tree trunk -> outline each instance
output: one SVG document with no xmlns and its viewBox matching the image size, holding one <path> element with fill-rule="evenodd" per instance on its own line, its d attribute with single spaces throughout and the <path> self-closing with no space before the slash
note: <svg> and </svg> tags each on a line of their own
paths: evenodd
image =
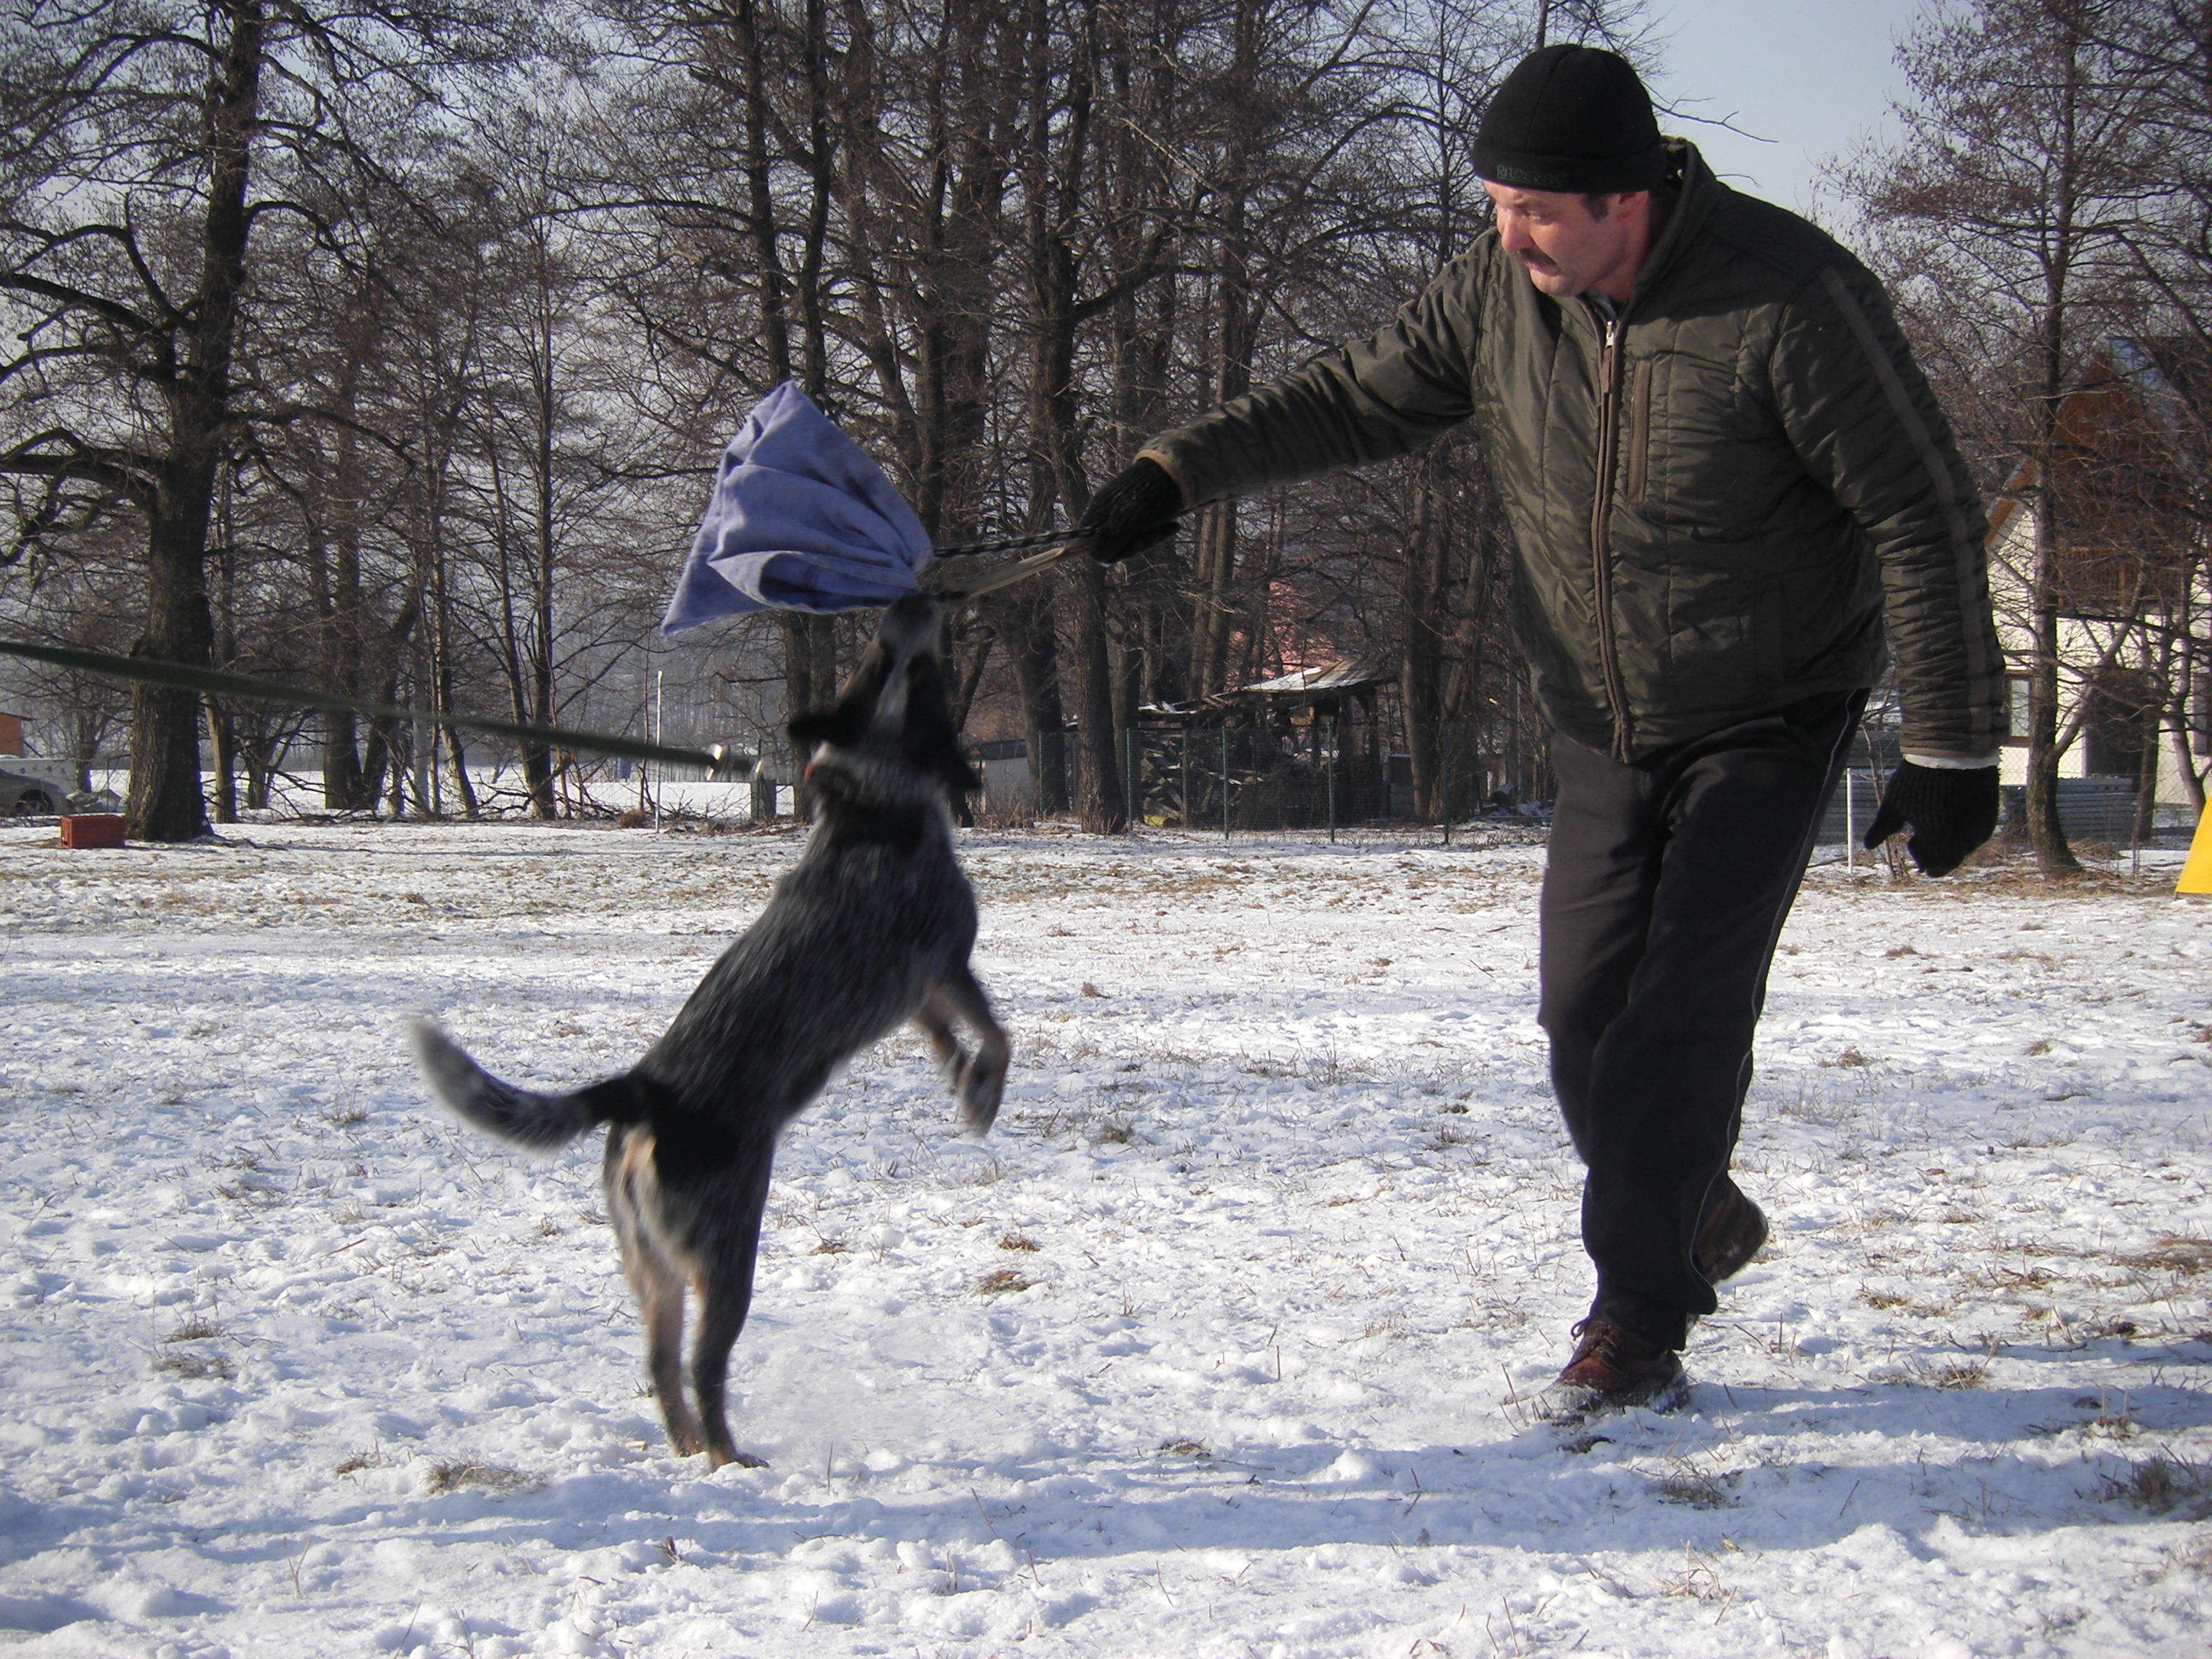
<svg viewBox="0 0 2212 1659">
<path fill-rule="evenodd" d="M 954 730 L 964 736 L 975 700 L 989 663 L 995 636 L 989 629 L 975 629 L 971 636 L 975 641 L 968 660 L 958 677 L 957 688 L 950 712 Z M 957 641 L 946 646 L 947 661 L 957 660 Z M 951 633 L 949 619 L 945 632 Z"/>
<path fill-rule="evenodd" d="M 1229 125 L 1218 195 L 1220 227 L 1216 249 L 1214 401 L 1225 404 L 1249 392 L 1256 342 L 1251 242 L 1247 209 L 1248 187 L 1261 138 L 1261 35 L 1268 0 L 1233 0 L 1231 50 L 1224 95 Z M 1224 501 L 1207 508 L 1200 517 L 1194 574 L 1200 598 L 1193 626 L 1192 692 L 1199 696 L 1229 690 L 1237 550 L 1236 503 Z"/>
<path fill-rule="evenodd" d="M 341 432 L 337 505 L 341 518 L 334 544 L 332 566 L 332 610 L 329 619 L 327 668 L 339 690 L 354 697 L 364 695 L 366 663 L 362 645 L 367 619 L 362 585 L 357 521 L 348 523 L 359 504 L 349 498 L 355 447 L 350 430 Z M 326 803 L 337 809 L 372 811 L 379 792 L 372 768 L 361 756 L 357 722 L 353 714 L 334 711 L 326 717 L 327 744 L 324 771 Z"/>
<path fill-rule="evenodd" d="M 2181 781 L 2185 801 L 2193 814 L 2201 816 L 2206 806 L 2205 775 L 2199 769 L 2194 738 L 2201 720 L 2212 724 L 2212 678 L 2205 678 L 2196 667 L 2185 611 L 2182 614 L 2178 665 L 2168 679 L 2167 730 L 2177 773 Z"/>
<path fill-rule="evenodd" d="M 1105 616 L 1107 586 L 1104 569 L 1093 560 L 1080 556 L 1062 564 L 1071 573 L 1061 583 L 1062 617 L 1075 642 L 1079 672 L 1077 719 L 1080 757 L 1075 807 L 1081 827 L 1094 834 L 1121 834 L 1129 827 L 1125 799 L 1118 785 L 1121 757 L 1117 755 Z"/>
<path fill-rule="evenodd" d="M 361 538 L 363 512 L 359 441 L 356 423 L 361 375 L 371 346 L 371 325 L 356 318 L 348 322 L 346 347 L 331 400 L 341 418 L 335 433 L 328 489 L 313 546 L 320 641 L 325 675 L 333 688 L 350 696 L 365 696 L 368 671 L 365 641 L 368 614 L 362 582 Z M 362 761 L 357 720 L 349 712 L 328 711 L 324 717 L 325 740 L 323 770 L 325 805 L 337 811 L 374 810 L 379 787 Z M 371 302 L 366 283 L 354 298 L 366 317 Z"/>
<path fill-rule="evenodd" d="M 451 715 L 458 711 L 453 660 L 453 617 L 449 582 L 449 558 L 442 538 L 445 519 L 442 508 L 446 452 L 441 451 L 428 523 L 430 642 L 433 659 L 434 706 L 438 712 Z M 434 728 L 433 764 L 437 746 L 442 744 L 447 757 L 464 819 L 473 822 L 480 817 L 479 801 L 468 773 L 463 738 L 456 727 L 442 725 Z"/>
<path fill-rule="evenodd" d="M 2054 446 L 2046 446 L 2043 464 L 2045 486 L 2035 502 L 2030 601 L 2031 640 L 2028 747 L 2025 763 L 2024 823 L 2040 870 L 2046 876 L 2078 875 L 2081 867 L 2069 848 L 2058 811 L 2059 767 L 2063 750 L 2058 741 L 2059 690 L 2059 530 L 2056 493 L 2050 486 Z"/>
<path fill-rule="evenodd" d="M 830 698 L 816 684 L 814 673 L 815 651 L 810 623 L 812 619 L 803 612 L 784 611 L 776 618 L 782 647 L 787 714 L 791 718 L 826 707 Z"/>
<path fill-rule="evenodd" d="M 1415 816 L 1425 819 L 1435 814 L 1442 805 L 1438 791 L 1443 748 L 1442 594 L 1439 550 L 1445 538 L 1438 533 L 1437 492 L 1425 466 L 1417 482 L 1414 525 L 1405 551 L 1401 589 L 1404 641 L 1401 672 Z"/>
<path fill-rule="evenodd" d="M 1013 667 L 1024 712 L 1030 777 L 1039 814 L 1050 817 L 1068 810 L 1065 743 L 1066 716 L 1060 692 L 1056 632 L 1048 586 L 1039 584 L 994 599 L 988 614 Z"/>
<path fill-rule="evenodd" d="M 204 707 L 215 787 L 215 821 L 218 823 L 235 823 L 238 820 L 235 726 L 232 715 L 213 697 L 205 700 Z"/>
<path fill-rule="evenodd" d="M 2159 706 L 2154 699 L 2139 710 L 2136 720 L 2140 743 L 2136 782 L 2136 793 L 2132 838 L 2136 844 L 2148 844 L 2154 835 L 2159 767 L 2159 740 L 2161 730 Z"/>
<path fill-rule="evenodd" d="M 1063 89 L 1054 83 L 1051 15 L 1040 0 L 1032 0 L 1030 10 L 1030 194 L 1027 240 L 1032 335 L 1029 407 L 1033 446 L 1030 516 L 1035 528 L 1048 522 L 1055 499 L 1076 521 L 1088 505 L 1088 486 L 1079 461 L 1079 421 L 1074 378 L 1079 263 L 1071 240 L 1089 156 L 1097 8 L 1086 3 Z M 1058 582 L 1060 623 L 1073 647 L 1079 763 L 1076 808 L 1082 827 L 1093 833 L 1119 834 L 1128 827 L 1117 775 L 1104 569 L 1094 561 L 1079 558 Z M 1052 117 L 1056 109 L 1066 115 L 1055 147 Z"/>
<path fill-rule="evenodd" d="M 362 765 L 362 809 L 374 811 L 380 795 L 387 793 L 388 774 L 404 770 L 410 739 L 391 718 L 378 718 L 371 720 Z M 380 641 L 383 672 L 374 688 L 375 700 L 388 705 L 399 703 L 400 659 L 409 648 L 422 611 L 419 595 L 411 592 Z M 388 798 L 395 804 L 404 799 L 393 789 Z"/>
<path fill-rule="evenodd" d="M 219 699 L 210 696 L 204 702 L 216 781 L 216 822 L 232 824 L 239 821 L 236 780 L 237 721 L 230 708 Z M 216 665 L 228 669 L 235 665 L 237 649 L 234 540 L 228 509 L 229 499 L 227 474 L 219 496 L 222 534 L 215 556 L 217 586 Z"/>
<path fill-rule="evenodd" d="M 213 628 L 204 580 L 204 559 L 214 466 L 185 455 L 166 466 L 148 552 L 148 625 L 134 654 L 204 667 L 210 661 Z M 129 793 L 125 807 L 127 833 L 135 839 L 170 843 L 196 838 L 206 832 L 198 740 L 200 700 L 196 693 L 141 684 L 133 687 Z"/>
<path fill-rule="evenodd" d="M 264 21 L 259 0 L 226 0 L 230 34 L 212 78 L 209 104 L 210 185 L 200 241 L 201 268 L 197 315 L 189 331 L 186 361 L 167 398 L 171 448 L 160 468 L 149 519 L 147 623 L 137 650 L 157 659 L 199 667 L 209 665 L 213 631 L 204 570 L 216 477 L 227 446 L 231 368 L 251 222 L 246 210 L 251 149 L 264 47 Z M 127 833 L 138 839 L 165 843 L 196 838 L 207 830 L 200 767 L 198 697 L 191 692 L 139 684 L 133 690 Z"/>
<path fill-rule="evenodd" d="M 554 502 L 555 438 L 559 410 L 556 391 L 555 306 L 549 231 L 539 229 L 535 294 L 532 461 L 532 581 L 526 712 L 517 718 L 539 725 L 553 724 L 556 712 L 553 592 L 556 563 L 557 533 Z M 555 757 L 544 744 L 527 741 L 519 746 L 534 817 L 550 820 L 560 815 L 555 792 Z"/>
</svg>

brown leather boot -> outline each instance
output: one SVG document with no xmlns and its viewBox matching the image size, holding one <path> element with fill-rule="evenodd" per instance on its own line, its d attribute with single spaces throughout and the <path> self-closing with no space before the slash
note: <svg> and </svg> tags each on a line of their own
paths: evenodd
<svg viewBox="0 0 2212 1659">
<path fill-rule="evenodd" d="M 1567 1365 L 1538 1398 L 1539 1413 L 1553 1423 L 1573 1424 L 1601 1412 L 1640 1406 L 1656 1411 L 1672 1410 L 1686 1401 L 1688 1389 L 1678 1354 L 1671 1348 L 1603 1320 L 1589 1318 L 1572 1328 L 1579 1340 Z"/>
<path fill-rule="evenodd" d="M 1753 1259 L 1768 1238 L 1769 1228 L 1762 1211 L 1724 1174 L 1701 1221 L 1693 1247 L 1693 1266 L 1711 1283 L 1718 1283 L 1734 1275 Z"/>
</svg>

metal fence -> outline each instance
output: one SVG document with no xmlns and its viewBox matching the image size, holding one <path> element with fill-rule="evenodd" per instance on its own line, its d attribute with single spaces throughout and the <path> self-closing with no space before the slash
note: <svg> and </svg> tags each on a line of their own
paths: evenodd
<svg viewBox="0 0 2212 1659">
<path fill-rule="evenodd" d="M 1829 801 L 1816 842 L 1819 846 L 1858 845 L 1878 810 L 1881 774 L 1867 766 L 1855 765 L 1846 769 Z"/>
<path fill-rule="evenodd" d="M 2117 777 L 2061 778 L 2058 781 L 2058 811 L 2062 829 L 2070 842 L 2128 847 L 2135 839 L 2137 788 L 2134 780 Z M 1818 840 L 1822 846 L 1857 845 L 1877 811 L 1882 773 L 1856 764 L 1844 775 L 1829 803 Z M 2023 787 L 2009 784 L 2002 787 L 2002 822 L 2016 822 L 2022 809 Z"/>
<path fill-rule="evenodd" d="M 1540 761 L 1486 749 L 1484 732 L 1471 724 L 1418 729 L 1424 764 L 1418 768 L 1413 752 L 1378 745 L 1370 726 L 1341 731 L 1329 720 L 1285 726 L 1180 723 L 1127 727 L 1121 733 L 1115 775 L 1104 787 L 1133 825 L 1236 836 L 1273 835 L 1404 838 L 1422 832 L 1448 841 L 1458 827 L 1477 823 L 1540 821 L 1548 779 Z M 979 748 L 986 787 L 978 811 L 986 822 L 1021 823 L 1037 816 L 1048 799 L 1073 801 L 1082 798 L 1085 761 L 1073 732 L 1063 738 L 1060 789 L 1048 793 L 1024 739 L 991 743 Z"/>
<path fill-rule="evenodd" d="M 1540 838 L 1549 823 L 1549 775 L 1538 757 L 1518 767 L 1522 789 L 1512 787 L 1519 757 L 1487 750 L 1473 726 L 1421 731 L 1434 771 L 1419 789 L 1410 752 L 1346 744 L 1323 722 L 1320 733 L 1253 726 L 1142 727 L 1124 732 L 1120 765 L 1109 787 L 1136 827 L 1221 836 L 1434 843 Z M 603 763 L 564 769 L 556 793 L 562 816 L 721 825 L 788 822 L 801 808 L 795 780 L 771 761 L 752 777 L 716 781 L 693 769 Z M 2124 848 L 2136 843 L 2136 785 L 2131 778 L 2061 778 L 2057 808 L 2069 842 Z M 1893 747 L 1870 757 L 1863 741 L 1826 805 L 1816 843 L 1836 855 L 1859 845 L 1877 810 L 1881 785 L 1896 760 Z M 1039 819 L 1038 782 L 1021 740 L 979 745 L 985 791 L 973 803 L 978 823 L 1018 827 Z M 471 768 L 480 810 L 488 817 L 526 817 L 531 802 L 514 767 Z M 281 772 L 270 779 L 269 807 L 277 817 L 317 817 L 327 811 L 313 775 Z M 1083 762 L 1073 731 L 1064 744 L 1063 799 L 1079 799 Z M 2143 844 L 2187 846 L 2194 825 L 2179 820 L 2159 824 Z M 2022 790 L 2004 786 L 2004 821 L 2017 822 Z M 122 790 L 128 775 L 94 768 L 93 781 Z M 423 814 L 419 779 L 410 783 L 407 816 Z"/>
<path fill-rule="evenodd" d="M 2057 807 L 2061 827 L 2069 842 L 2100 843 L 2125 848 L 2136 840 L 2138 787 L 2135 780 L 2124 777 L 2060 778 L 2057 791 Z M 2005 820 L 2015 821 L 2024 811 L 2024 787 L 2009 785 L 2003 789 Z"/>
</svg>

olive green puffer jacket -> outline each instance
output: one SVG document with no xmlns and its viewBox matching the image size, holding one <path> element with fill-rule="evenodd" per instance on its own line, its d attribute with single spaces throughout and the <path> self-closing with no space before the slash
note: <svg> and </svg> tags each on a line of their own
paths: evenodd
<svg viewBox="0 0 2212 1659">
<path fill-rule="evenodd" d="M 1517 549 L 1515 628 L 1549 719 L 1568 737 L 1627 761 L 1812 696 L 1873 685 L 1883 665 L 1883 621 L 1898 665 L 1909 751 L 1985 757 L 2003 737 L 2005 677 L 1989 604 L 1983 511 L 1943 417 L 1898 331 L 1881 288 L 1856 258 L 1803 219 L 1723 186 L 1680 140 L 1680 193 L 1627 305 L 1609 322 L 1586 299 L 1561 302 L 1541 294 L 1490 232 L 1372 339 L 1335 350 L 1146 446 L 1194 505 L 1409 451 L 1471 417 L 1501 489 Z"/>
</svg>

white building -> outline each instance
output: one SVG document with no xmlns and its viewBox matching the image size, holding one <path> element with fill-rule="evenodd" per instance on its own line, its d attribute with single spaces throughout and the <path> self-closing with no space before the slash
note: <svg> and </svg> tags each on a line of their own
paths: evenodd
<svg viewBox="0 0 2212 1659">
<path fill-rule="evenodd" d="M 2212 762 L 2212 582 L 2207 582 L 2203 466 L 2205 404 L 2191 392 L 2212 390 L 2212 380 L 2185 373 L 2188 355 L 2155 342 L 2116 339 L 2097 355 L 2060 408 L 2056 465 L 2061 533 L 2057 574 L 2061 778 L 2109 780 L 2114 791 L 2154 781 L 2156 803 L 2191 823 Z M 2012 735 L 2003 757 L 2003 782 L 2025 782 L 2036 515 L 2045 497 L 2034 461 L 2018 469 L 1990 512 L 1990 550 L 1993 599 L 2013 690 Z"/>
</svg>

